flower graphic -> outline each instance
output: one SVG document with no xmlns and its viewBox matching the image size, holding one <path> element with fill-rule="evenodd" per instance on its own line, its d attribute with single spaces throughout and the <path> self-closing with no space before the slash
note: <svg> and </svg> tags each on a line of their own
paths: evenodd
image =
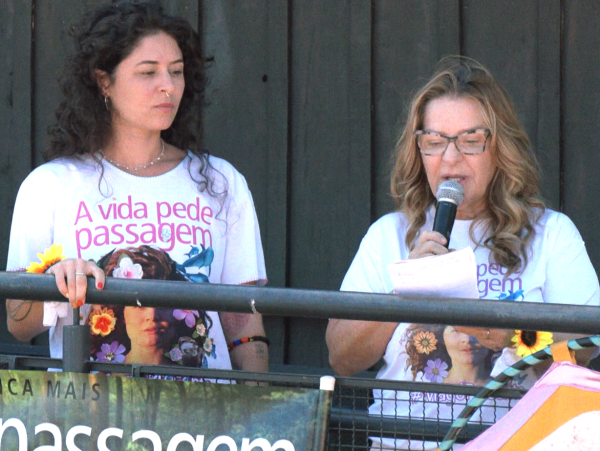
<svg viewBox="0 0 600 451">
<path fill-rule="evenodd" d="M 124 351 L 125 353 L 126 348 L 121 344 L 114 340 L 110 345 L 106 343 L 102 344 L 101 351 L 96 354 L 98 361 L 105 362 L 115 362 L 120 363 L 124 362 L 125 358 Z"/>
<path fill-rule="evenodd" d="M 203 348 L 206 354 L 209 355 L 212 353 L 214 347 L 213 344 L 213 339 L 206 339 L 206 340 L 203 345 Z"/>
<path fill-rule="evenodd" d="M 104 337 L 111 333 L 114 330 L 116 322 L 116 318 L 112 309 L 103 308 L 101 311 L 97 311 L 91 314 L 89 325 L 91 326 L 91 330 L 92 334 L 96 335 L 100 335 Z"/>
<path fill-rule="evenodd" d="M 549 332 L 527 331 L 515 330 L 515 335 L 511 338 L 514 343 L 513 347 L 517 347 L 516 352 L 517 356 L 525 357 L 543 349 L 544 348 L 553 343 L 553 334 Z"/>
<path fill-rule="evenodd" d="M 185 323 L 188 327 L 193 328 L 196 322 L 195 318 L 200 316 L 198 310 L 183 310 L 177 309 L 173 311 L 173 315 L 177 320 L 181 320 L 185 319 Z"/>
<path fill-rule="evenodd" d="M 54 264 L 66 258 L 63 254 L 63 249 L 62 245 L 52 244 L 50 248 L 45 250 L 43 254 L 37 253 L 39 260 L 40 258 L 41 263 L 31 262 L 31 265 L 26 268 L 26 272 L 31 273 L 43 273 Z"/>
<path fill-rule="evenodd" d="M 418 352 L 422 354 L 428 354 L 434 350 L 437 349 L 436 345 L 438 341 L 433 333 L 429 331 L 422 331 L 417 334 L 413 337 L 413 342 Z"/>
<path fill-rule="evenodd" d="M 447 372 L 448 364 L 440 359 L 438 358 L 433 361 L 428 359 L 425 369 L 424 367 L 425 378 L 429 381 L 433 383 L 443 383 L 444 378 L 448 376 L 448 370 Z"/>
<path fill-rule="evenodd" d="M 170 351 L 169 356 L 173 362 L 180 362 L 182 359 L 182 353 L 179 347 L 175 347 Z"/>
<path fill-rule="evenodd" d="M 143 271 L 140 264 L 134 264 L 132 260 L 128 257 L 122 257 L 119 262 L 119 266 L 113 270 L 113 277 L 119 278 L 142 279 L 143 275 Z"/>
<path fill-rule="evenodd" d="M 206 326 L 202 323 L 201 322 L 196 326 L 195 333 L 200 337 L 204 337 L 206 334 Z"/>
</svg>

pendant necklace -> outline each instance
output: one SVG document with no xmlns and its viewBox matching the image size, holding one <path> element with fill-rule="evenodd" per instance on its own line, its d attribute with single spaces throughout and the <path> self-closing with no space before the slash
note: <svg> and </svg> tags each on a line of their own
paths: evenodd
<svg viewBox="0 0 600 451">
<path fill-rule="evenodd" d="M 158 157 L 151 161 L 147 163 L 141 165 L 131 166 L 125 164 L 119 163 L 105 155 L 102 151 L 101 153 L 102 157 L 106 160 L 112 164 L 117 167 L 122 168 L 128 171 L 137 171 L 148 167 L 153 165 L 159 161 L 164 155 L 165 149 L 165 145 L 164 140 L 161 139 L 162 144 L 162 148 L 161 152 Z"/>
</svg>

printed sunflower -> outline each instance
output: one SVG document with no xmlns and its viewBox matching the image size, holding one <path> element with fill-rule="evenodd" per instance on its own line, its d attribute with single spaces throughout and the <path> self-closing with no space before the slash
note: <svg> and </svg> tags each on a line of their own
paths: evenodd
<svg viewBox="0 0 600 451">
<path fill-rule="evenodd" d="M 41 263 L 31 262 L 31 265 L 26 268 L 26 272 L 31 273 L 44 273 L 54 264 L 66 258 L 63 254 L 63 249 L 62 245 L 51 244 L 53 245 L 50 248 L 45 250 L 43 254 L 39 253 L 37 254 L 39 259 L 40 259 Z"/>
<path fill-rule="evenodd" d="M 516 354 L 521 357 L 525 357 L 543 349 L 544 348 L 553 343 L 553 334 L 549 332 L 515 330 L 515 335 L 511 338 L 514 343 L 513 347 L 516 347 Z"/>
<path fill-rule="evenodd" d="M 419 354 L 424 354 L 422 353 L 428 354 L 436 349 L 437 340 L 432 332 L 428 331 L 422 331 L 414 335 L 413 342 Z"/>
<path fill-rule="evenodd" d="M 103 308 L 101 311 L 99 310 L 91 313 L 89 323 L 91 327 L 91 333 L 95 335 L 100 335 L 104 337 L 110 334 L 114 330 L 116 322 L 116 318 L 112 309 Z"/>
<path fill-rule="evenodd" d="M 436 383 L 443 383 L 444 378 L 448 376 L 448 371 L 446 371 L 448 367 L 447 363 L 442 361 L 439 357 L 433 361 L 428 359 L 424 372 L 425 377 L 429 382 Z"/>
</svg>

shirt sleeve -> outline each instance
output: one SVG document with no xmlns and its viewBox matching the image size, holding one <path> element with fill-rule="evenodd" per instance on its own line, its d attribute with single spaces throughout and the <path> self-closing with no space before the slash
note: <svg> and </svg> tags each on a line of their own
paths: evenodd
<svg viewBox="0 0 600 451">
<path fill-rule="evenodd" d="M 389 293 L 394 289 L 386 269 L 385 265 L 382 261 L 382 254 L 378 245 L 380 235 L 377 224 L 374 224 L 362 240 L 356 255 L 353 260 L 345 276 L 341 286 L 341 291 L 348 291 L 374 293 Z"/>
<path fill-rule="evenodd" d="M 38 253 L 42 253 L 53 244 L 55 207 L 56 197 L 54 190 L 58 182 L 57 178 L 48 171 L 40 168 L 27 177 L 20 187 L 15 204 L 12 221 L 9 244 L 7 266 L 8 271 L 22 271 L 33 262 L 39 262 Z"/>
<path fill-rule="evenodd" d="M 10 237 L 7 266 L 7 271 L 24 271 L 33 262 L 40 263 L 37 253 L 42 253 L 52 245 L 62 243 L 54 243 L 54 226 L 56 194 L 54 192 L 59 183 L 58 177 L 43 167 L 31 173 L 22 184 L 18 193 L 13 214 Z M 58 318 L 66 318 L 70 310 L 67 302 L 44 302 L 43 326 L 56 326 Z"/>
<path fill-rule="evenodd" d="M 230 187 L 228 203 L 226 242 L 223 269 L 220 283 L 229 284 L 255 283 L 259 285 L 265 285 L 267 280 L 264 257 L 258 221 L 251 193 L 243 176 L 239 173 L 235 173 Z"/>
<path fill-rule="evenodd" d="M 600 289 L 597 275 L 592 265 L 586 250 L 585 244 L 572 221 L 565 215 L 559 214 L 556 222 L 548 233 L 548 256 L 546 272 L 546 282 L 543 289 L 543 296 L 544 302 L 589 305 L 600 305 Z"/>
</svg>

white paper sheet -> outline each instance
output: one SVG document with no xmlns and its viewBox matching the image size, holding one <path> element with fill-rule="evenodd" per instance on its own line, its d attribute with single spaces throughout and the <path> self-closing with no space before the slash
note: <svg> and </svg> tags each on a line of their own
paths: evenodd
<svg viewBox="0 0 600 451">
<path fill-rule="evenodd" d="M 477 268 L 474 254 L 470 246 L 460 250 L 454 251 L 447 254 L 411 260 L 406 260 L 393 263 L 387 266 L 396 293 L 402 295 L 415 295 L 449 297 L 471 298 L 478 299 L 479 295 L 477 284 Z"/>
</svg>

